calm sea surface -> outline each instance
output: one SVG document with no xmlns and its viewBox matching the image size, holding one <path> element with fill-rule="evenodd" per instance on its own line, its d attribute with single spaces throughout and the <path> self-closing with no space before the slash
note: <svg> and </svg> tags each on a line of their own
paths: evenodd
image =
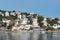
<svg viewBox="0 0 60 40">
<path fill-rule="evenodd" d="M 26 31 L 22 32 L 24 31 L 20 32 L 11 32 L 7 31 L 7 33 L 5 30 L 4 32 L 0 32 L 0 40 L 60 40 L 60 32 L 49 32 L 43 33 L 35 31 L 36 32 L 28 32 Z"/>
</svg>

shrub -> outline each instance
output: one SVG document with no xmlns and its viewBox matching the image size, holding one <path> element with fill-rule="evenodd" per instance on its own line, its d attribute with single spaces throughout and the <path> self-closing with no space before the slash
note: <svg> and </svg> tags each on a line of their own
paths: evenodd
<svg viewBox="0 0 60 40">
<path fill-rule="evenodd" d="M 48 30 L 53 30 L 55 28 L 48 26 Z"/>
<path fill-rule="evenodd" d="M 0 22 L 0 26 L 2 26 L 3 22 L 1 20 Z"/>
<path fill-rule="evenodd" d="M 3 24 L 2 20 L 1 22 L 0 20 L 0 24 Z"/>
<path fill-rule="evenodd" d="M 60 26 L 59 28 L 56 29 L 59 30 L 60 30 Z"/>
<path fill-rule="evenodd" d="M 44 26 L 42 27 L 46 30 L 53 30 L 54 28 L 50 26 Z"/>
<path fill-rule="evenodd" d="M 30 30 L 33 30 L 33 27 L 30 27 Z"/>
</svg>

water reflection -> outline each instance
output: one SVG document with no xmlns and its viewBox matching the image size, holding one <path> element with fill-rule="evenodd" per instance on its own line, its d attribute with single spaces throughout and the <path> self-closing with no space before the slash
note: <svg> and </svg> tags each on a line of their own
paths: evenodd
<svg viewBox="0 0 60 40">
<path fill-rule="evenodd" d="M 35 31 L 37 32 L 29 32 L 25 31 L 27 32 L 0 32 L 0 40 L 60 40 L 60 32 L 47 32 L 43 34 L 40 32 Z"/>
</svg>

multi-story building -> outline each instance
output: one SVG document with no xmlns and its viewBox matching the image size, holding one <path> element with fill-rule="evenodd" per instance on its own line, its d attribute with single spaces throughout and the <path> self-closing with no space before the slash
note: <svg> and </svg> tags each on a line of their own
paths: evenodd
<svg viewBox="0 0 60 40">
<path fill-rule="evenodd" d="M 33 27 L 39 27 L 38 23 L 39 25 L 38 20 L 38 15 L 34 15 L 32 21 L 33 19 L 32 23 Z"/>
<path fill-rule="evenodd" d="M 26 17 L 26 15 L 23 15 L 22 18 L 22 23 L 20 24 L 27 24 L 27 20 L 28 20 Z"/>
</svg>

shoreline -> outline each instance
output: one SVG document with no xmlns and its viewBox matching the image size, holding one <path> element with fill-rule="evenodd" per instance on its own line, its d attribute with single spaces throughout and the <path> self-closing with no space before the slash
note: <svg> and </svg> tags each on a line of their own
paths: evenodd
<svg viewBox="0 0 60 40">
<path fill-rule="evenodd" d="M 5 30 L 0 30 L 0 32 L 60 32 L 60 30 L 55 30 L 51 31 L 51 30 L 46 31 L 44 30 L 45 31 L 35 30 L 21 30 L 17 31 Z"/>
</svg>

